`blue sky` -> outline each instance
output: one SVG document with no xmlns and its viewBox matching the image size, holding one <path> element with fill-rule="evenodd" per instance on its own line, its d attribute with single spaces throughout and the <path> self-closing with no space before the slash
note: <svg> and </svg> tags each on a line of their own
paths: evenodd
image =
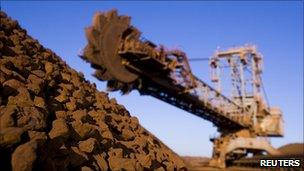
<svg viewBox="0 0 304 171">
<path fill-rule="evenodd" d="M 89 25 L 95 12 L 108 10 L 114 8 L 118 9 L 120 14 L 132 16 L 132 24 L 142 31 L 144 37 L 158 44 L 162 44 L 170 48 L 178 47 L 187 53 L 189 58 L 208 57 L 212 55 L 218 46 L 222 49 L 247 43 L 253 43 L 257 45 L 260 51 L 264 56 L 264 68 L 263 79 L 268 98 L 271 106 L 279 106 L 283 112 L 285 124 L 285 138 L 271 138 L 272 143 L 276 147 L 292 142 L 303 142 L 303 2 L 282 2 L 223 2 L 197 1 L 185 2 L 181 1 L 173 2 L 158 1 L 151 2 L 130 1 L 126 2 L 68 1 L 64 2 L 54 1 L 46 2 L 32 1 L 28 2 L 24 1 L 1 1 L 1 10 L 5 11 L 8 15 L 18 20 L 22 27 L 27 29 L 28 33 L 46 47 L 51 49 L 73 68 L 84 73 L 87 79 L 96 84 L 99 90 L 105 90 L 105 83 L 98 81 L 90 75 L 94 72 L 88 64 L 84 62 L 77 56 L 86 43 L 84 28 Z M 129 110 L 131 114 L 138 117 L 141 124 L 155 135 L 180 155 L 192 155 L 211 156 L 212 145 L 208 138 L 216 133 L 216 129 L 211 123 L 154 98 L 146 96 L 139 96 L 138 92 L 133 92 L 126 96 L 122 96 L 118 93 L 111 93 L 109 97 L 114 97 Z M 206 82 L 210 83 L 208 62 L 190 63 L 194 74 Z"/>
</svg>

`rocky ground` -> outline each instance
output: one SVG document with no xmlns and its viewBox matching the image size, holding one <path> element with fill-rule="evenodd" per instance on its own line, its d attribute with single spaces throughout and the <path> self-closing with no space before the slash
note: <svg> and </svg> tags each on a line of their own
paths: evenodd
<svg viewBox="0 0 304 171">
<path fill-rule="evenodd" d="M 289 143 L 291 144 L 287 144 L 280 147 L 277 149 L 280 151 L 284 154 L 304 154 L 304 143 Z"/>
<path fill-rule="evenodd" d="M 124 106 L 117 104 L 115 99 L 109 99 L 106 93 L 97 91 L 96 86 L 85 80 L 82 74 L 70 68 L 63 60 L 50 50 L 45 48 L 36 40 L 27 35 L 26 30 L 22 29 L 17 22 L 9 18 L 5 13 L 1 12 L 0 33 L 0 139 L 0 170 L 13 170 L 17 171 L 28 170 L 147 170 L 186 170 L 183 160 L 139 124 L 138 119 L 131 116 Z"/>
</svg>

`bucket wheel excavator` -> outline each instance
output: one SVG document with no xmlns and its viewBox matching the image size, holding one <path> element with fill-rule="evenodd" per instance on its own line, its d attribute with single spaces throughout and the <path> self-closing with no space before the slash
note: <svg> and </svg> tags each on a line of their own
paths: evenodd
<svg viewBox="0 0 304 171">
<path fill-rule="evenodd" d="M 214 143 L 212 159 L 210 165 L 223 168 L 231 161 L 236 160 L 251 153 L 254 155 L 267 152 L 272 155 L 280 154 L 277 150 L 271 146 L 268 137 L 279 137 L 283 136 L 283 129 L 282 114 L 279 108 L 271 107 L 265 102 L 263 94 L 261 90 L 262 86 L 262 81 L 260 76 L 262 72 L 262 55 L 256 50 L 255 46 L 245 46 L 229 49 L 225 51 L 216 51 L 214 55 L 209 59 L 212 80 L 215 84 L 216 88 L 210 86 L 192 74 L 188 59 L 185 53 L 179 50 L 168 50 L 163 46 L 158 46 L 151 42 L 141 37 L 141 32 L 136 28 L 130 24 L 130 17 L 126 16 L 119 16 L 116 10 L 112 10 L 104 13 L 96 13 L 93 19 L 93 24 L 86 29 L 86 35 L 88 42 L 81 56 L 85 61 L 89 62 L 95 70 L 94 76 L 100 80 L 107 82 L 107 88 L 112 91 L 121 91 L 124 95 L 133 90 L 138 90 L 141 95 L 149 95 L 159 99 L 213 123 L 218 128 L 219 136 L 209 139 Z M 221 91 L 222 84 L 221 79 L 223 68 L 228 68 L 229 70 L 231 85 L 231 97 L 225 96 Z"/>
</svg>

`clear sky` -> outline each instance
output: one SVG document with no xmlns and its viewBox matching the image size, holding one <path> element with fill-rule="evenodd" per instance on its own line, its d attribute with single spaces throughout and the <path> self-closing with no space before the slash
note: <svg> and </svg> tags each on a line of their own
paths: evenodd
<svg viewBox="0 0 304 171">
<path fill-rule="evenodd" d="M 70 1 L 62 2 L 57 1 L 43 2 L 32 1 L 28 2 L 24 1 L 1 1 L 1 10 L 5 11 L 8 15 L 18 20 L 22 27 L 27 29 L 29 35 L 39 40 L 42 45 L 53 50 L 57 54 L 73 68 L 84 73 L 86 78 L 97 85 L 99 90 L 105 90 L 105 83 L 98 81 L 91 76 L 94 70 L 77 56 L 86 43 L 84 28 L 91 24 L 92 18 L 96 11 L 104 11 L 114 8 L 118 9 L 120 14 L 132 16 L 132 24 L 142 31 L 144 37 L 158 44 L 163 44 L 170 48 L 178 47 L 187 53 L 189 58 L 208 57 L 212 55 L 218 46 L 222 49 L 247 43 L 257 44 L 260 51 L 264 56 L 264 69 L 263 78 L 266 91 L 271 105 L 280 107 L 284 114 L 285 128 L 285 138 L 271 138 L 272 143 L 276 147 L 292 142 L 303 142 L 303 1 L 293 2 L 220 2 L 200 1 L 184 2 L 180 1 L 174 2 L 166 2 L 162 1 L 152 2 L 129 1 L 125 2 Z M 216 133 L 216 129 L 211 123 L 154 98 L 146 96 L 139 96 L 139 92 L 133 92 L 126 96 L 122 96 L 118 93 L 111 93 L 110 96 L 115 98 L 129 110 L 131 114 L 139 118 L 140 123 L 180 155 L 192 155 L 211 156 L 212 145 L 208 138 Z M 203 80 L 209 83 L 209 69 L 208 62 L 190 63 L 194 74 Z"/>
</svg>

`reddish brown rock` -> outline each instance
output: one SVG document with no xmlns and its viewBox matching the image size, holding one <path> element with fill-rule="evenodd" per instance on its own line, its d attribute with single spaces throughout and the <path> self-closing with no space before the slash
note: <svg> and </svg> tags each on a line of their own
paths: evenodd
<svg viewBox="0 0 304 171">
<path fill-rule="evenodd" d="M 28 135 L 31 140 L 47 140 L 48 138 L 45 132 L 32 131 L 28 131 Z"/>
<path fill-rule="evenodd" d="M 18 111 L 17 112 L 17 107 L 14 105 L 8 105 L 8 106 L 1 108 L 0 113 L 0 128 L 3 129 L 8 127 L 12 127 L 16 126 L 16 122 L 14 118 L 16 118 L 17 113 Z"/>
<path fill-rule="evenodd" d="M 109 160 L 109 165 L 111 170 L 117 171 L 121 170 L 125 169 L 123 170 L 131 171 L 136 170 L 136 160 L 132 159 L 128 159 L 124 158 L 114 157 L 110 156 L 108 160 Z"/>
<path fill-rule="evenodd" d="M 123 139 L 127 141 L 132 140 L 136 137 L 135 136 L 134 132 L 133 132 L 129 129 L 123 129 L 122 131 L 122 135 Z"/>
<path fill-rule="evenodd" d="M 97 163 L 101 171 L 102 170 L 108 170 L 109 168 L 107 162 L 105 158 L 105 154 L 104 152 L 102 156 L 102 154 L 98 154 L 93 156 Z"/>
<path fill-rule="evenodd" d="M 24 83 L 21 82 L 15 79 L 11 79 L 6 81 L 3 83 L 3 92 L 7 94 L 10 94 L 14 92 L 17 92 L 17 89 L 20 87 L 24 87 Z"/>
<path fill-rule="evenodd" d="M 22 112 L 19 112 L 18 115 L 17 126 L 26 128 L 28 130 L 41 130 L 47 127 L 47 116 L 40 110 L 35 107 L 23 107 Z"/>
<path fill-rule="evenodd" d="M 14 145 L 20 142 L 21 142 L 21 135 L 24 133 L 24 129 L 16 127 L 8 127 L 10 128 L 5 128 L 0 130 L 0 145 L 3 147 L 9 147 Z"/>
<path fill-rule="evenodd" d="M 22 86 L 17 89 L 18 93 L 16 96 L 9 96 L 8 101 L 8 105 L 16 105 L 20 107 L 28 107 L 33 106 L 33 102 L 30 95 L 29 91 L 24 87 L 23 88 Z"/>
<path fill-rule="evenodd" d="M 20 27 L 17 22 L 10 19 L 4 13 L 0 11 L 0 28 L 0 50 L 1 54 L 0 63 L 0 147 L 1 153 L 0 170 L 133 170 L 178 170 L 185 167 L 184 163 L 178 156 L 140 125 L 137 117 L 131 117 L 128 111 L 114 99 L 109 99 L 108 94 L 97 90 L 95 84 L 91 84 L 85 80 L 82 74 L 72 69 L 54 53 L 40 45 L 38 41 L 27 35 L 25 30 Z"/>
<path fill-rule="evenodd" d="M 136 154 L 136 158 L 137 160 L 142 166 L 146 168 L 150 168 L 152 163 L 152 157 L 150 155 L 140 154 Z"/>
<path fill-rule="evenodd" d="M 58 137 L 62 137 L 67 138 L 69 134 L 69 130 L 68 125 L 67 125 L 65 120 L 63 119 L 58 119 L 54 121 L 53 120 L 52 127 L 52 128 L 50 132 L 49 133 L 50 138 L 52 139 Z"/>
<path fill-rule="evenodd" d="M 44 78 L 45 76 L 45 72 L 41 70 L 34 70 L 30 72 L 32 73 L 38 77 L 40 78 Z"/>
<path fill-rule="evenodd" d="M 41 97 L 35 96 L 34 101 L 35 106 L 45 109 L 46 105 L 45 104 L 45 100 Z"/>
<path fill-rule="evenodd" d="M 86 166 L 83 166 L 81 169 L 81 171 L 93 171 L 90 167 Z"/>
<path fill-rule="evenodd" d="M 57 111 L 56 110 L 55 115 L 58 120 L 59 118 L 63 119 L 67 119 L 68 115 L 66 111 Z"/>
<path fill-rule="evenodd" d="M 27 83 L 27 88 L 33 92 L 37 95 L 38 95 L 41 90 L 41 87 L 42 89 L 44 83 L 43 79 L 39 78 L 39 77 L 33 74 L 29 75 L 29 76 L 27 80 L 28 84 Z"/>
<path fill-rule="evenodd" d="M 65 88 L 60 91 L 60 95 L 56 96 L 55 98 L 58 102 L 63 103 L 67 101 L 68 101 L 69 97 L 68 99 L 68 92 Z"/>
<path fill-rule="evenodd" d="M 98 143 L 96 139 L 92 138 L 90 138 L 84 141 L 80 141 L 79 144 L 79 149 L 84 152 L 90 153 L 94 151 L 94 149 L 95 151 L 97 147 L 97 143 Z"/>
<path fill-rule="evenodd" d="M 52 64 L 53 63 L 47 62 L 46 61 L 44 68 L 45 66 L 45 71 L 47 75 L 51 74 L 53 72 L 54 68 Z"/>
<path fill-rule="evenodd" d="M 12 170 L 15 171 L 29 171 L 33 170 L 33 165 L 36 159 L 37 159 L 36 150 L 38 147 L 37 143 L 34 141 L 30 141 L 30 142 L 23 144 L 18 147 L 17 147 L 12 156 Z"/>
<path fill-rule="evenodd" d="M 73 111 L 77 108 L 76 104 L 76 100 L 72 98 L 70 98 L 70 101 L 66 103 L 66 107 L 69 111 Z"/>
<path fill-rule="evenodd" d="M 70 153 L 69 156 L 69 161 L 71 164 L 71 165 L 75 167 L 83 165 L 83 163 L 87 162 L 88 160 L 88 156 L 78 148 L 73 146 L 72 145 L 71 149 L 73 152 L 74 153 Z"/>
</svg>

